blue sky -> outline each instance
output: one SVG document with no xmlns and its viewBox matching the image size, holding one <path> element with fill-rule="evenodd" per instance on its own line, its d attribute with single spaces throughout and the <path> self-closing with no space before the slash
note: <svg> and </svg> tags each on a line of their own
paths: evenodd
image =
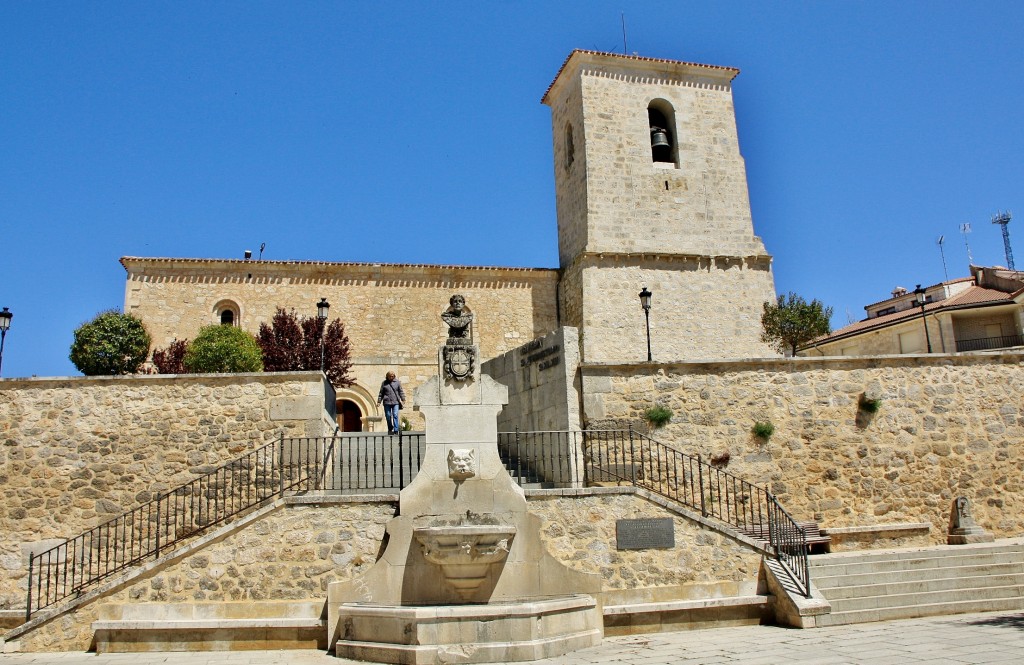
<svg viewBox="0 0 1024 665">
<path fill-rule="evenodd" d="M 777 290 L 819 299 L 834 308 L 833 327 L 864 317 L 863 305 L 885 298 L 893 286 L 937 283 L 945 278 L 936 239 L 944 234 L 949 278 L 967 275 L 967 256 L 959 225 L 971 222 L 970 248 L 977 264 L 1005 264 L 1001 235 L 989 219 L 1000 209 L 1020 210 L 1009 232 L 1024 243 L 1024 134 L 1020 122 L 1024 101 L 1024 2 L 582 2 L 0 2 L 0 304 L 15 313 L 3 355 L 3 377 L 77 374 L 67 357 L 73 330 L 100 310 L 123 305 L 124 276 L 119 256 L 237 257 L 266 243 L 264 258 L 557 267 L 550 115 L 538 100 L 572 48 L 623 52 L 621 14 L 625 13 L 627 50 L 641 55 L 739 67 L 734 89 L 742 153 L 746 159 L 755 229 L 773 255 Z"/>
</svg>

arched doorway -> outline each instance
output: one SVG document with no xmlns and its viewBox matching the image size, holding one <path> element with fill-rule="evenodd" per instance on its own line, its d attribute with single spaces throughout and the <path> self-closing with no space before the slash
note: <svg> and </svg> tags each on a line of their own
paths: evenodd
<svg viewBox="0 0 1024 665">
<path fill-rule="evenodd" d="M 362 419 L 363 415 L 361 410 L 355 402 L 345 399 L 339 399 L 336 404 L 337 408 L 337 422 L 342 432 L 358 432 L 362 431 Z"/>
</svg>

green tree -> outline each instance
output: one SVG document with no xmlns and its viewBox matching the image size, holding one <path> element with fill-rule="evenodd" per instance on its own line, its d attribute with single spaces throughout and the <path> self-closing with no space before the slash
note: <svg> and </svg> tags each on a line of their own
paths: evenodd
<svg viewBox="0 0 1024 665">
<path fill-rule="evenodd" d="M 761 341 L 772 345 L 781 353 L 789 352 L 795 356 L 798 347 L 830 332 L 830 318 L 832 314 L 832 307 L 826 307 L 816 299 L 809 303 L 791 291 L 787 296 L 778 296 L 776 304 L 765 302 L 761 321 L 762 325 Z"/>
<path fill-rule="evenodd" d="M 300 320 L 294 310 L 288 311 L 278 307 L 270 325 L 262 324 L 256 338 L 263 353 L 264 371 L 285 371 L 320 370 L 322 353 L 324 371 L 334 387 L 345 387 L 355 383 L 350 375 L 351 363 L 349 342 L 342 323 L 338 318 L 327 324 L 317 317 L 304 317 Z"/>
<path fill-rule="evenodd" d="M 201 328 L 197 336 L 188 346 L 184 356 L 183 363 L 185 370 L 190 373 L 223 373 L 256 372 L 263 370 L 262 353 L 253 336 L 240 328 L 228 325 L 211 325 Z"/>
<path fill-rule="evenodd" d="M 136 373 L 147 357 L 152 339 L 139 319 L 131 315 L 121 313 L 116 310 L 109 310 L 100 313 L 92 320 L 81 325 L 74 333 L 74 340 L 71 346 L 69 357 L 72 363 L 86 376 L 126 374 Z"/>
</svg>

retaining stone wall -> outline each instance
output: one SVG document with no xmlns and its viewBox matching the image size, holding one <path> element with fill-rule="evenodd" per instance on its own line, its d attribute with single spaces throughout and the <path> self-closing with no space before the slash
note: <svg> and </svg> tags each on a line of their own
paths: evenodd
<svg viewBox="0 0 1024 665">
<path fill-rule="evenodd" d="M 318 436 L 324 433 L 323 411 L 324 387 L 319 372 L 261 374 L 5 379 L 0 384 L 0 609 L 24 608 L 28 552 L 44 549 L 95 526 L 188 481 L 281 436 Z"/>
<path fill-rule="evenodd" d="M 392 502 L 283 506 L 250 525 L 183 558 L 147 574 L 112 594 L 87 604 L 40 627 L 21 638 L 21 651 L 83 651 L 89 648 L 93 633 L 91 626 L 96 619 L 99 605 L 140 602 L 175 603 L 252 600 L 256 601 L 325 600 L 329 582 L 349 579 L 369 569 L 376 558 L 386 523 L 394 516 L 395 508 Z"/>
<path fill-rule="evenodd" d="M 660 403 L 675 412 L 671 423 L 651 436 L 688 453 L 706 458 L 728 456 L 726 471 L 769 488 L 798 520 L 816 519 L 827 527 L 930 521 L 932 542 L 945 542 L 951 502 L 961 494 L 972 500 L 974 518 L 999 538 L 1024 534 L 1024 353 L 988 354 L 773 360 L 688 364 L 583 366 L 585 424 L 592 428 L 644 427 L 643 410 Z M 857 407 L 863 393 L 882 399 L 880 411 L 871 416 Z M 750 432 L 756 421 L 772 421 L 776 433 L 766 442 Z"/>
</svg>

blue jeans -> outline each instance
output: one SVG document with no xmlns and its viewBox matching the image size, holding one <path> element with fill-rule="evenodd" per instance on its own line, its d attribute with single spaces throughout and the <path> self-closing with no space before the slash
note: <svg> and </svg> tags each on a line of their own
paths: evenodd
<svg viewBox="0 0 1024 665">
<path fill-rule="evenodd" d="M 398 432 L 401 428 L 399 413 L 399 404 L 389 405 L 383 404 L 385 416 L 387 422 L 389 433 L 393 433 Z"/>
</svg>

